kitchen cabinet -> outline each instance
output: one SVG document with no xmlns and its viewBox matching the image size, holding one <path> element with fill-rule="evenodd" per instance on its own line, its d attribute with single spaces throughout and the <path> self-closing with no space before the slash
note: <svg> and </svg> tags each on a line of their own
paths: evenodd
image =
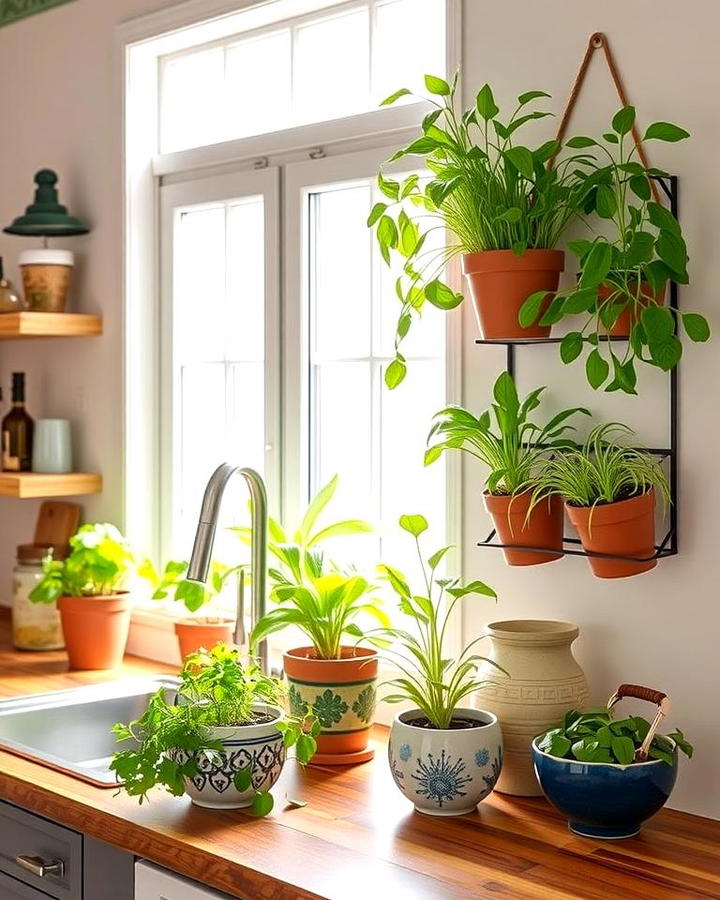
<svg viewBox="0 0 720 900">
<path fill-rule="evenodd" d="M 227 894 L 217 892 L 145 861 L 136 863 L 135 872 L 135 900 L 231 900 Z"/>
</svg>

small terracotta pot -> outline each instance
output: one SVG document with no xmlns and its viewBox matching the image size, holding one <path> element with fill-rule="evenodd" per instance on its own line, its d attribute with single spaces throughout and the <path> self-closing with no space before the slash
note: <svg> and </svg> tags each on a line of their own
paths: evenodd
<svg viewBox="0 0 720 900">
<path fill-rule="evenodd" d="M 317 739 L 318 748 L 311 764 L 341 765 L 367 761 L 375 752 L 368 746 L 375 708 L 378 656 L 375 650 L 358 647 L 341 647 L 341 659 L 331 660 L 318 659 L 313 647 L 300 647 L 284 654 L 284 672 L 289 685 L 289 705 L 292 713 L 302 713 L 306 702 L 318 719 L 322 729 Z"/>
<path fill-rule="evenodd" d="M 201 648 L 209 650 L 218 643 L 232 644 L 234 635 L 235 623 L 232 619 L 224 619 L 217 621 L 205 618 L 186 618 L 175 623 L 174 629 L 179 643 L 180 654 L 183 660 L 190 654 L 196 652 Z"/>
<path fill-rule="evenodd" d="M 618 502 L 590 507 L 577 507 L 566 503 L 565 507 L 571 522 L 578 532 L 584 549 L 588 551 L 636 557 L 652 557 L 655 551 L 655 490 L 651 489 L 642 495 Z M 600 578 L 622 578 L 642 573 L 655 567 L 658 561 L 654 558 L 638 561 L 630 561 L 589 557 L 589 563 L 594 575 Z"/>
<path fill-rule="evenodd" d="M 619 316 L 609 332 L 610 336 L 623 337 L 629 337 L 632 327 L 639 320 L 638 310 L 630 304 Z M 647 283 L 642 283 L 640 292 L 641 296 L 639 303 L 642 308 L 652 303 L 663 306 L 665 291 L 664 287 L 656 291 Z M 598 289 L 598 297 L 600 302 L 607 301 L 615 289 L 612 284 L 602 283 Z"/>
<path fill-rule="evenodd" d="M 61 619 L 70 668 L 84 670 L 98 670 L 116 668 L 122 663 L 129 630 L 131 606 L 129 594 L 124 592 L 106 596 L 63 596 L 58 599 L 57 604 Z"/>
<path fill-rule="evenodd" d="M 506 563 L 511 566 L 527 566 L 545 563 L 561 558 L 563 554 L 563 504 L 559 495 L 552 495 L 538 504 L 527 519 L 532 494 L 531 490 L 517 495 L 496 495 L 485 492 L 483 497 L 486 510 L 491 515 L 497 533 L 502 543 L 547 548 L 555 552 L 543 553 L 521 550 L 504 549 L 503 552 Z"/>
<path fill-rule="evenodd" d="M 520 327 L 518 316 L 521 306 L 530 295 L 541 290 L 552 292 L 557 291 L 560 273 L 564 270 L 564 252 L 557 250 L 544 250 L 532 249 L 519 256 L 509 250 L 495 250 L 464 254 L 462 258 L 462 270 L 466 278 L 475 308 L 479 329 L 484 339 L 515 339 L 545 337 L 550 335 L 551 327 L 535 324 L 527 328 Z M 543 313 L 551 301 L 549 296 L 542 308 Z"/>
</svg>

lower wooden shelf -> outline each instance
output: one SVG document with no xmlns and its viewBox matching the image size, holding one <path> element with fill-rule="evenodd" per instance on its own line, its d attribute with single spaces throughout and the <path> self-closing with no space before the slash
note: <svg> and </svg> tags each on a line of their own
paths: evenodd
<svg viewBox="0 0 720 900">
<path fill-rule="evenodd" d="M 0 472 L 0 496 L 9 496 L 19 498 L 36 498 L 68 496 L 99 493 L 102 489 L 102 478 L 99 474 L 87 473 L 77 473 L 57 474 Z"/>
<path fill-rule="evenodd" d="M 13 340 L 26 338 L 92 336 L 102 334 L 102 318 L 97 315 L 78 313 L 61 313 L 23 311 L 15 313 L 0 313 L 0 340 Z"/>
</svg>

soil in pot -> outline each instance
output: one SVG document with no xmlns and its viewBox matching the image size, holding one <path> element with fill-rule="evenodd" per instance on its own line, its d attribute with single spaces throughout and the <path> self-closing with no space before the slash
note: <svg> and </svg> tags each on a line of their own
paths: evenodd
<svg viewBox="0 0 720 900">
<path fill-rule="evenodd" d="M 607 504 L 599 504 L 593 507 L 577 507 L 566 503 L 566 509 L 571 522 L 578 532 L 584 549 L 591 552 L 639 558 L 636 560 L 606 559 L 590 556 L 588 560 L 594 575 L 600 578 L 623 578 L 649 571 L 657 565 L 657 559 L 653 557 L 655 541 L 655 491 L 652 489 L 643 494 Z"/>
<path fill-rule="evenodd" d="M 462 729 L 484 727 L 485 723 L 473 719 L 462 717 L 454 717 L 449 724 L 444 730 L 460 730 Z M 437 726 L 432 723 L 427 717 L 422 716 L 406 720 L 406 724 L 419 728 L 437 730 Z"/>
<path fill-rule="evenodd" d="M 642 283 L 640 292 L 641 296 L 639 301 L 640 309 L 632 304 L 628 305 L 620 314 L 609 332 L 610 336 L 621 337 L 628 337 L 634 324 L 638 321 L 639 317 L 638 313 L 646 306 L 652 303 L 663 306 L 665 291 L 664 287 L 656 291 L 647 283 Z M 598 297 L 600 301 L 607 301 L 615 289 L 612 284 L 602 283 L 598 289 Z"/>
<path fill-rule="evenodd" d="M 484 339 L 515 339 L 548 337 L 552 327 L 535 324 L 525 329 L 519 324 L 518 317 L 521 306 L 531 294 L 543 290 L 550 293 L 557 291 L 560 274 L 564 268 L 564 252 L 558 250 L 532 249 L 517 257 L 512 250 L 494 250 L 465 254 L 462 258 L 462 270 L 466 278 L 476 313 L 480 333 Z M 543 313 L 552 299 L 548 296 Z"/>
<path fill-rule="evenodd" d="M 558 495 L 554 495 L 538 504 L 527 517 L 533 492 L 528 491 L 514 496 L 484 493 L 484 502 L 486 509 L 491 516 L 501 543 L 546 548 L 551 551 L 546 553 L 508 548 L 504 548 L 503 553 L 506 563 L 511 566 L 523 566 L 536 565 L 553 561 L 563 556 L 563 527 L 564 521 L 562 500 Z"/>
<path fill-rule="evenodd" d="M 201 648 L 210 649 L 220 642 L 232 645 L 233 641 L 235 624 L 234 620 L 228 619 L 204 618 L 200 617 L 192 618 L 188 617 L 175 623 L 175 632 L 178 639 L 181 657 L 185 659 L 189 654 L 195 653 Z"/>
<path fill-rule="evenodd" d="M 61 619 L 70 668 L 84 670 L 99 670 L 115 668 L 122 664 L 129 629 L 131 605 L 127 591 L 107 596 L 60 597 L 57 604 Z"/>
</svg>

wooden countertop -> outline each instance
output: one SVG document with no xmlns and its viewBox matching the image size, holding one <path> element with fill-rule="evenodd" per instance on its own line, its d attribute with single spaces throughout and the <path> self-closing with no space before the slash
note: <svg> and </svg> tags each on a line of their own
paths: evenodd
<svg viewBox="0 0 720 900">
<path fill-rule="evenodd" d="M 480 805 L 478 813 L 456 818 L 434 818 L 415 813 L 392 783 L 382 746 L 374 762 L 350 768 L 309 768 L 303 771 L 291 761 L 275 789 L 276 808 L 269 818 L 259 820 L 241 811 L 210 811 L 191 806 L 188 798 L 174 799 L 161 793 L 145 806 L 0 751 L 0 798 L 117 846 L 232 895 L 249 900 L 287 898 L 458 900 L 465 898 L 561 898 L 647 900 L 654 898 L 720 898 L 720 822 L 664 809 L 636 838 L 614 842 L 590 841 L 569 834 L 564 819 L 540 799 L 523 799 L 494 794 Z M 119 676 L 168 671 L 166 666 L 129 657 L 122 673 L 69 673 L 62 653 L 31 654 L 11 650 L 6 619 L 0 619 L 0 696 L 7 697 L 92 683 Z M 308 801 L 305 808 L 284 809 L 284 795 Z M 385 729 L 377 729 L 378 744 L 382 745 Z"/>
</svg>

